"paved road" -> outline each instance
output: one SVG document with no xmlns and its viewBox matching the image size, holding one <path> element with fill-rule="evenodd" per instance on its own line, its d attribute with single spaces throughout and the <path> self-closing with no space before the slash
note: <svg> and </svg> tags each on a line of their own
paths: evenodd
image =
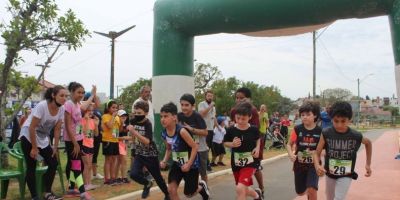
<svg viewBox="0 0 400 200">
<path fill-rule="evenodd" d="M 263 173 L 264 175 L 264 183 L 266 187 L 266 192 L 265 197 L 269 200 L 280 200 L 307 199 L 303 197 L 298 198 L 294 191 L 293 174 L 291 169 L 292 164 L 286 157 L 264 165 Z M 217 200 L 230 200 L 235 198 L 234 180 L 232 174 L 221 176 L 211 180 L 209 183 L 211 190 L 212 199 Z M 375 166 L 374 162 L 379 162 L 379 159 L 384 158 L 384 157 L 377 155 L 386 150 L 388 144 L 381 142 L 396 139 L 398 131 L 378 130 L 370 131 L 364 135 L 373 141 L 374 154 L 373 157 L 373 167 Z M 400 197 L 400 193 L 395 190 L 389 191 L 389 193 L 384 193 L 377 199 L 395 199 Z M 358 166 L 362 165 L 358 173 L 362 176 L 365 170 L 361 169 L 365 162 L 365 157 L 361 156 L 366 153 L 362 147 L 359 152 L 359 162 L 356 162 Z M 159 192 L 152 192 L 148 199 L 152 199 L 157 200 L 162 199 L 163 195 Z M 392 145 L 395 152 L 388 151 L 387 153 L 390 154 L 391 163 L 394 157 L 397 152 L 396 148 L 397 144 L 389 143 Z M 319 198 L 323 199 L 324 182 L 323 178 L 320 182 Z M 383 180 L 378 178 L 376 179 L 369 178 L 370 181 L 380 181 L 379 185 L 387 183 L 387 180 Z M 350 197 L 355 196 L 359 197 L 350 199 L 360 199 L 361 196 L 357 196 L 357 193 L 354 189 L 349 192 L 353 193 Z M 394 175 L 400 180 L 400 174 L 398 170 L 396 170 Z M 383 132 L 388 133 L 386 138 L 381 137 Z M 193 198 L 193 200 L 201 200 L 200 195 Z M 378 165 L 376 165 L 379 171 L 385 171 Z M 380 137 L 379 144 L 375 145 L 375 141 Z M 398 162 L 393 164 L 397 167 L 400 163 Z M 353 183 L 357 189 L 361 187 Z M 370 198 L 363 197 L 363 200 L 366 200 Z M 394 195 L 398 196 L 395 198 L 390 198 Z M 388 198 L 382 198 L 385 194 Z M 187 199 L 183 196 L 181 196 L 182 199 Z M 356 181 L 358 183 L 364 179 Z M 256 182 L 254 179 L 255 186 L 257 186 Z M 373 185 L 368 188 L 374 187 Z"/>
</svg>

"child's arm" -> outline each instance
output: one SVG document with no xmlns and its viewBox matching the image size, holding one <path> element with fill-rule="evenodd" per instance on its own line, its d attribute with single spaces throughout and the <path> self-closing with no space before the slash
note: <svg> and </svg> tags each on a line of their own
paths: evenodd
<svg viewBox="0 0 400 200">
<path fill-rule="evenodd" d="M 185 172 L 189 171 L 191 166 L 193 163 L 195 161 L 198 148 L 198 146 L 193 139 L 189 133 L 186 129 L 182 128 L 180 132 L 180 134 L 183 140 L 187 143 L 190 148 L 191 146 L 191 153 L 190 158 L 187 163 L 183 164 L 181 168 L 182 171 Z"/>
<path fill-rule="evenodd" d="M 252 152 L 252 156 L 255 158 L 258 158 L 259 157 L 260 145 L 260 139 L 257 139 L 256 146 L 253 150 Z"/>
<path fill-rule="evenodd" d="M 186 123 L 183 123 L 183 127 L 185 128 L 194 134 L 200 136 L 207 136 L 208 134 L 208 133 L 207 129 L 197 129 L 190 126 Z"/>
<path fill-rule="evenodd" d="M 94 131 L 94 135 L 97 137 L 99 135 L 99 131 L 98 127 L 99 123 L 99 120 L 97 116 L 95 116 L 93 120 L 94 122 L 95 127 Z"/>
<path fill-rule="evenodd" d="M 144 144 L 147 145 L 151 142 L 150 141 L 147 137 L 143 136 L 137 131 L 136 131 L 132 125 L 130 125 L 127 127 L 129 131 L 134 137 L 138 138 L 139 141 Z"/>
<path fill-rule="evenodd" d="M 294 152 L 293 148 L 292 148 L 294 144 L 295 143 L 291 140 L 289 140 L 286 146 L 286 149 L 288 153 L 289 158 L 292 162 L 296 162 L 295 161 L 297 157 L 293 152 Z"/>
<path fill-rule="evenodd" d="M 372 173 L 370 165 L 371 165 L 372 149 L 372 144 L 370 140 L 368 138 L 364 137 L 363 136 L 362 142 L 365 146 L 366 152 L 366 162 L 365 169 L 366 167 L 366 172 L 365 176 L 368 177 L 370 177 Z"/>
<path fill-rule="evenodd" d="M 314 153 L 313 155 L 314 165 L 318 176 L 323 176 L 326 172 L 326 171 L 322 165 L 320 164 L 321 160 L 320 161 L 321 153 L 325 145 L 325 141 L 323 136 L 321 133 L 321 137 L 318 144 L 317 148 Z"/>
<path fill-rule="evenodd" d="M 231 141 L 233 142 L 224 142 L 224 146 L 225 146 L 229 148 L 235 148 L 240 146 L 241 145 L 241 141 L 240 138 L 236 137 L 233 137 L 235 138 Z"/>
<path fill-rule="evenodd" d="M 170 143 L 169 145 L 165 140 L 164 142 L 165 146 L 166 150 L 165 148 L 165 153 L 164 157 L 162 161 L 160 161 L 160 168 L 164 169 L 166 166 L 167 161 L 170 159 L 171 149 Z"/>
</svg>

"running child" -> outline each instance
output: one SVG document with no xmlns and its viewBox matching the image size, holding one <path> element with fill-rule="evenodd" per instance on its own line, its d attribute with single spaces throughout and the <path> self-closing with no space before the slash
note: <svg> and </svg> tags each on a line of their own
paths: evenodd
<svg viewBox="0 0 400 200">
<path fill-rule="evenodd" d="M 132 167 L 130 171 L 130 177 L 135 181 L 144 186 L 142 194 L 142 199 L 146 199 L 149 195 L 150 189 L 154 183 L 147 179 L 143 172 L 143 167 L 147 167 L 146 168 L 154 178 L 159 187 L 165 196 L 164 200 L 170 200 L 167 186 L 161 174 L 160 170 L 160 166 L 158 158 L 158 151 L 155 143 L 153 137 L 152 125 L 149 119 L 146 117 L 149 111 L 149 104 L 145 101 L 139 101 L 134 104 L 134 118 L 131 120 L 132 124 L 127 127 L 132 137 L 137 139 L 138 143 L 136 146 L 136 155 L 133 162 Z"/>
<path fill-rule="evenodd" d="M 199 168 L 199 172 L 202 180 L 203 180 L 207 183 L 208 179 L 207 174 L 208 148 L 206 139 L 208 134 L 206 122 L 200 114 L 194 110 L 195 108 L 195 97 L 191 94 L 185 93 L 187 94 L 182 95 L 180 99 L 180 103 L 182 112 L 178 113 L 178 120 L 181 125 L 193 136 L 193 138 L 198 145 L 198 154 L 200 163 Z"/>
<path fill-rule="evenodd" d="M 252 178 L 258 166 L 258 164 L 255 159 L 259 157 L 260 143 L 260 136 L 258 127 L 252 126 L 248 123 L 252 115 L 252 110 L 253 106 L 248 102 L 239 102 L 235 108 L 235 124 L 233 127 L 229 127 L 223 141 L 226 147 L 231 148 L 231 165 L 236 184 L 236 192 L 238 200 L 245 200 L 248 196 L 258 200 L 262 200 L 263 198 L 261 188 L 253 189 L 249 186 L 253 185 Z"/>
<path fill-rule="evenodd" d="M 345 199 L 352 180 L 356 180 L 358 178 L 358 174 L 354 170 L 357 158 L 357 152 L 361 145 L 364 144 L 366 151 L 366 163 L 365 167 L 366 171 L 365 176 L 370 177 L 372 172 L 371 169 L 371 165 L 372 145 L 370 140 L 357 131 L 349 127 L 353 114 L 351 105 L 348 102 L 340 101 L 333 104 L 329 114 L 332 120 L 333 127 L 327 128 L 322 131 L 322 135 L 318 144 L 314 158 L 314 164 L 318 175 L 320 176 L 327 175 L 326 180 L 326 200 L 341 200 Z M 321 152 L 324 148 L 326 152 L 324 167 L 320 163 Z"/>
<path fill-rule="evenodd" d="M 185 182 L 184 189 L 184 193 L 186 197 L 190 198 L 198 193 L 202 196 L 203 200 L 209 200 L 209 191 L 206 182 L 202 180 L 198 182 L 199 176 L 199 159 L 197 153 L 198 146 L 192 138 L 190 134 L 187 130 L 177 123 L 177 106 L 171 102 L 162 106 L 160 113 L 161 119 L 161 123 L 164 128 L 161 135 L 164 141 L 166 148 L 164 159 L 160 163 L 160 168 L 165 168 L 167 162 L 170 158 L 172 153 L 172 165 L 169 172 L 168 179 L 168 189 L 171 199 L 175 200 L 179 200 L 179 196 L 177 192 L 180 183 L 183 178 Z"/>
<path fill-rule="evenodd" d="M 222 161 L 225 154 L 226 154 L 224 145 L 223 144 L 223 140 L 226 133 L 225 124 L 225 122 L 226 118 L 221 116 L 220 116 L 218 117 L 217 118 L 217 124 L 213 132 L 214 134 L 212 142 L 212 160 L 210 164 L 212 166 L 226 166 Z M 218 161 L 219 162 L 215 163 L 217 157 L 218 157 Z"/>
<path fill-rule="evenodd" d="M 299 109 L 300 116 L 302 121 L 302 124 L 295 126 L 291 133 L 290 138 L 286 146 L 289 155 L 289 159 L 294 163 L 293 168 L 295 184 L 295 189 L 297 194 L 301 196 L 306 194 L 309 200 L 317 200 L 318 180 L 318 176 L 314 167 L 313 160 L 312 156 L 317 146 L 322 131 L 321 127 L 317 126 L 317 122 L 320 115 L 320 109 L 319 105 L 315 102 L 305 102 Z"/>
<path fill-rule="evenodd" d="M 99 186 L 91 184 L 91 180 L 92 176 L 91 177 L 92 162 L 94 151 L 94 140 L 93 138 L 99 134 L 98 126 L 99 122 L 99 119 L 94 117 L 93 112 L 94 106 L 92 105 L 88 107 L 88 108 L 84 113 L 84 115 L 81 121 L 82 131 L 83 137 L 82 158 L 84 165 L 83 177 L 84 181 L 84 186 L 86 191 L 92 190 L 98 187 Z"/>
</svg>

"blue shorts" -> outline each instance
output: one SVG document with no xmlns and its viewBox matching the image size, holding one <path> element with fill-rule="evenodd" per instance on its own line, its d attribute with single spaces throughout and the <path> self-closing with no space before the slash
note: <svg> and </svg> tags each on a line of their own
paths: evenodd
<svg viewBox="0 0 400 200">
<path fill-rule="evenodd" d="M 294 171 L 295 181 L 295 189 L 297 194 L 301 194 L 305 192 L 307 189 L 311 187 L 316 189 L 317 191 L 318 189 L 318 182 L 319 178 L 314 167 L 311 167 L 307 169 L 297 170 Z"/>
</svg>

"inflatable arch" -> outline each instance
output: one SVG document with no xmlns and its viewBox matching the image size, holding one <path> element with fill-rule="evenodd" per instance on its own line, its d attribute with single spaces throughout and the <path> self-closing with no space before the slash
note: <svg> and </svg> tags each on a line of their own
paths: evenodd
<svg viewBox="0 0 400 200">
<path fill-rule="evenodd" d="M 160 136 L 159 111 L 162 105 L 170 101 L 176 102 L 183 93 L 194 93 L 193 62 L 194 40 L 195 36 L 219 33 L 239 33 L 251 36 L 280 36 L 300 34 L 310 32 L 324 27 L 339 19 L 358 18 L 365 18 L 385 15 L 389 16 L 395 60 L 395 72 L 397 91 L 397 95 L 400 95 L 400 20 L 400 0 L 157 0 L 154 6 L 153 55 L 153 75 L 152 79 L 153 101 L 155 111 L 156 125 L 155 133 L 158 145 L 161 145 L 159 140 Z"/>
</svg>

